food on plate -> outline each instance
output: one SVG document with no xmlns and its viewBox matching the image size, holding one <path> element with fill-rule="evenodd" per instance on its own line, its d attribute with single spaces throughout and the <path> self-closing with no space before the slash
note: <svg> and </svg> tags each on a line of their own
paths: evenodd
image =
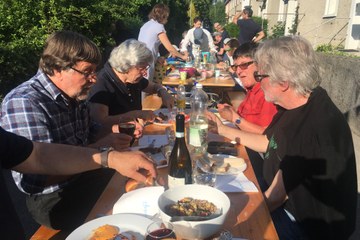
<svg viewBox="0 0 360 240">
<path fill-rule="evenodd" d="M 216 171 L 219 173 L 224 173 L 228 172 L 231 166 L 229 163 L 222 162 L 224 163 L 217 165 L 219 164 L 215 162 L 213 165 L 215 168 L 216 166 Z"/>
<path fill-rule="evenodd" d="M 154 184 L 154 180 L 150 174 L 148 173 L 144 174 L 143 172 L 142 174 L 146 175 L 146 179 L 145 183 L 139 182 L 133 179 L 130 179 L 126 182 L 125 187 L 125 191 L 128 192 L 132 191 L 133 190 L 137 189 L 141 187 L 149 186 L 153 186 Z"/>
<path fill-rule="evenodd" d="M 206 200 L 204 200 L 194 199 L 190 197 L 186 197 L 182 199 L 177 201 L 177 203 L 171 204 L 166 207 L 166 213 L 171 216 L 202 216 L 200 217 L 209 216 L 216 212 L 217 208 L 213 203 Z"/>
<path fill-rule="evenodd" d="M 118 234 L 120 230 L 117 226 L 109 225 L 110 224 L 105 224 L 95 229 L 92 234 L 89 240 L 110 240 L 115 238 Z"/>
<path fill-rule="evenodd" d="M 159 118 L 155 118 L 155 122 L 156 122 L 160 123 L 165 122 L 169 120 L 169 117 L 165 114 L 161 112 L 159 112 L 158 115 Z"/>
</svg>

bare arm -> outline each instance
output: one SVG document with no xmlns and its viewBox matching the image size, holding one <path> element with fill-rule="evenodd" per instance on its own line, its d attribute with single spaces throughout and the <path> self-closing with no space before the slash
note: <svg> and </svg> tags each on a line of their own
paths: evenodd
<svg viewBox="0 0 360 240">
<path fill-rule="evenodd" d="M 253 41 L 256 42 L 257 42 L 264 38 L 265 36 L 265 35 L 264 31 L 260 31 L 257 35 Z"/>
<path fill-rule="evenodd" d="M 220 116 L 225 119 L 233 123 L 235 123 L 236 119 L 240 118 L 239 114 L 235 111 L 233 107 L 227 104 L 217 104 Z M 261 134 L 265 131 L 265 127 L 250 122 L 243 118 L 241 118 L 241 120 L 240 124 L 237 124 L 237 128 L 238 127 L 242 130 L 247 132 Z"/>
<path fill-rule="evenodd" d="M 266 202 L 270 211 L 274 210 L 283 204 L 287 199 L 288 198 L 286 192 L 284 185 L 282 174 L 282 170 L 278 170 L 278 171 L 273 180 L 273 181 L 268 189 L 264 192 Z"/>
<path fill-rule="evenodd" d="M 175 56 L 180 58 L 186 61 L 188 56 L 187 54 L 182 54 L 175 49 L 172 45 L 165 32 L 162 32 L 158 35 L 159 39 L 166 49 L 170 52 L 172 56 Z"/>
<path fill-rule="evenodd" d="M 152 82 L 149 81 L 148 87 L 144 89 L 144 92 L 152 94 L 157 93 L 160 98 L 161 96 L 162 102 L 162 104 L 166 106 L 169 110 L 173 108 L 174 104 L 174 98 L 165 90 L 161 84 L 159 84 Z"/>
<path fill-rule="evenodd" d="M 99 168 L 101 168 L 101 155 L 99 151 L 95 149 L 58 144 L 54 144 L 33 142 L 34 146 L 32 153 L 25 161 L 13 168 L 15 170 L 19 172 L 54 175 L 67 175 L 74 174 Z M 153 162 L 144 154 L 140 152 L 125 152 L 111 151 L 108 155 L 108 163 L 109 167 L 114 169 L 123 175 L 137 180 L 142 182 L 146 182 L 146 177 L 139 173 L 138 170 L 145 169 L 155 178 L 156 174 Z"/>
<path fill-rule="evenodd" d="M 233 18 L 232 21 L 234 24 L 237 24 L 237 22 L 240 17 L 242 13 L 242 11 L 241 11 L 237 13 L 236 13 Z"/>
<path fill-rule="evenodd" d="M 265 152 L 267 148 L 269 142 L 266 136 L 261 134 L 251 133 L 243 131 L 239 129 L 235 129 L 231 127 L 224 125 L 219 118 L 212 113 L 207 111 L 207 115 L 209 120 L 209 127 L 211 131 L 216 132 L 220 135 L 221 135 L 244 145 L 245 146 L 250 148 L 258 152 Z"/>
</svg>

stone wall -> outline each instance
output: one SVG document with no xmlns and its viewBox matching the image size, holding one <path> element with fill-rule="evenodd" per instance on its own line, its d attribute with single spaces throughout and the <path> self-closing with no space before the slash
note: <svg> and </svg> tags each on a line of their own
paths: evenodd
<svg viewBox="0 0 360 240">
<path fill-rule="evenodd" d="M 336 105 L 345 115 L 354 135 L 360 136 L 360 58 L 347 57 L 318 53 L 321 65 L 321 72 L 323 80 L 321 86 L 326 89 L 329 95 Z"/>
</svg>

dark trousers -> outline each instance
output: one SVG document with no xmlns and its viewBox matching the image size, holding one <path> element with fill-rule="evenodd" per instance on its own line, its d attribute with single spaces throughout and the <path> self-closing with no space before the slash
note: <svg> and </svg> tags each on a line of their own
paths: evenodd
<svg viewBox="0 0 360 240">
<path fill-rule="evenodd" d="M 44 225 L 53 229 L 72 230 L 83 224 L 86 218 L 111 178 L 115 171 L 112 169 L 98 169 L 82 173 L 77 176 L 64 188 L 49 194 L 27 196 L 26 202 L 28 209 L 35 221 L 42 225 Z"/>
</svg>

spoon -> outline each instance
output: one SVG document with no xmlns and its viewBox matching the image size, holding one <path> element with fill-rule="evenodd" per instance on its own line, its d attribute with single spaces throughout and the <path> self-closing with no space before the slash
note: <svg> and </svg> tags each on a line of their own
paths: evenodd
<svg viewBox="0 0 360 240">
<path fill-rule="evenodd" d="M 222 215 L 222 209 L 218 210 L 214 213 L 208 216 L 172 216 L 170 220 L 170 222 L 185 221 L 201 221 L 213 219 Z"/>
</svg>

